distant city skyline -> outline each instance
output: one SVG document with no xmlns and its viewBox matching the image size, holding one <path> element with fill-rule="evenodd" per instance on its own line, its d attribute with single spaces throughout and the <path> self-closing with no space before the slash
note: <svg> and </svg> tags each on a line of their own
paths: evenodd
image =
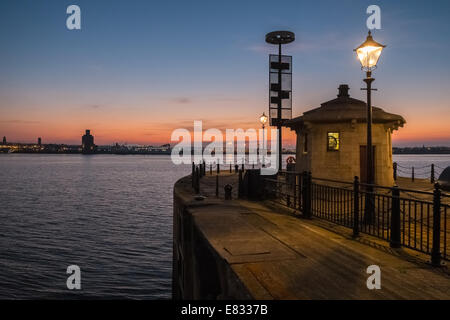
<svg viewBox="0 0 450 320">
<path fill-rule="evenodd" d="M 0 35 L 3 41 L 0 53 L 0 136 L 15 142 L 35 142 L 40 136 L 43 143 L 80 144 L 82 132 L 89 127 L 99 145 L 122 143 L 154 145 L 169 143 L 172 129 L 192 127 L 194 120 L 202 120 L 207 128 L 261 128 L 258 119 L 261 113 L 268 111 L 268 53 L 275 53 L 275 48 L 264 43 L 264 34 L 281 28 L 296 32 L 296 42 L 285 47 L 285 53 L 293 56 L 293 117 L 336 97 L 338 84 L 348 83 L 352 97 L 365 101 L 365 93 L 361 91 L 363 74 L 353 51 L 365 38 L 367 31 L 365 24 L 367 7 L 374 3 L 381 7 L 382 29 L 373 31 L 374 38 L 387 46 L 375 71 L 373 103 L 386 111 L 403 115 L 408 123 L 393 134 L 393 146 L 450 146 L 450 107 L 450 62 L 448 55 L 450 44 L 443 35 L 450 31 L 447 14 L 450 8 L 449 1 L 330 1 L 277 1 L 276 6 L 286 10 L 273 10 L 274 1 L 230 1 L 222 2 L 196 1 L 155 2 L 140 0 L 94 1 L 78 0 L 73 3 L 80 6 L 82 14 L 82 30 L 68 31 L 65 24 L 68 2 L 13 0 L 0 2 Z M 295 133 L 284 129 L 284 147 L 295 147 Z"/>
</svg>

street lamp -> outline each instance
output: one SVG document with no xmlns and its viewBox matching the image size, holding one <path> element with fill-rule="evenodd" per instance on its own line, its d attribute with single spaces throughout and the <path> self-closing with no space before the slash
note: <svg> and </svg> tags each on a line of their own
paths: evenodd
<svg viewBox="0 0 450 320">
<path fill-rule="evenodd" d="M 361 69 L 366 72 L 366 77 L 364 81 L 367 87 L 361 90 L 367 90 L 367 135 L 366 158 L 367 181 L 366 210 L 365 218 L 366 222 L 372 222 L 374 217 L 374 198 L 373 194 L 374 176 L 374 171 L 372 137 L 372 114 L 371 95 L 371 91 L 377 89 L 372 89 L 372 83 L 375 79 L 371 77 L 371 73 L 376 67 L 382 51 L 385 46 L 373 40 L 371 33 L 371 31 L 369 31 L 365 42 L 361 44 L 358 48 L 354 49 L 361 64 Z"/>
<path fill-rule="evenodd" d="M 260 121 L 262 125 L 262 126 L 264 129 L 266 122 L 267 124 L 268 118 L 265 114 L 264 111 L 263 113 L 260 117 Z"/>
<path fill-rule="evenodd" d="M 262 140 L 263 138 L 263 154 L 262 163 L 262 167 L 265 167 L 265 124 L 267 123 L 268 119 L 264 112 L 263 113 L 260 117 L 260 121 L 262 125 L 263 135 Z"/>
</svg>

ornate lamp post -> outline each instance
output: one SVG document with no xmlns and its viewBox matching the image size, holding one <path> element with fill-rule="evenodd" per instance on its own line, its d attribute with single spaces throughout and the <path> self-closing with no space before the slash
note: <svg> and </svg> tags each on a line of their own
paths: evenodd
<svg viewBox="0 0 450 320">
<path fill-rule="evenodd" d="M 263 135 L 262 140 L 263 138 L 263 152 L 262 167 L 265 167 L 265 156 L 264 158 L 265 152 L 265 124 L 267 123 L 268 119 L 264 112 L 263 113 L 260 117 L 260 119 L 259 119 L 262 125 Z"/>
<path fill-rule="evenodd" d="M 382 51 L 385 46 L 373 40 L 371 33 L 370 30 L 365 42 L 355 49 L 358 58 L 361 63 L 361 69 L 366 72 L 366 77 L 364 81 L 367 87 L 361 90 L 367 90 L 367 144 L 366 149 L 367 183 L 368 185 L 366 199 L 366 211 L 365 218 L 366 222 L 373 222 L 374 204 L 373 190 L 374 178 L 374 171 L 372 137 L 372 114 L 371 95 L 371 91 L 377 89 L 372 89 L 372 83 L 375 79 L 371 77 L 372 72 L 376 67 L 378 61 Z"/>
</svg>

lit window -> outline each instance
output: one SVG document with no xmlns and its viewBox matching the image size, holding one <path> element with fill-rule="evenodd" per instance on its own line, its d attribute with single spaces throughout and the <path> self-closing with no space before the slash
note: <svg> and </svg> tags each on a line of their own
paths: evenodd
<svg viewBox="0 0 450 320">
<path fill-rule="evenodd" d="M 327 147 L 328 151 L 338 151 L 340 146 L 339 133 L 337 132 L 328 132 L 327 137 Z"/>
</svg>

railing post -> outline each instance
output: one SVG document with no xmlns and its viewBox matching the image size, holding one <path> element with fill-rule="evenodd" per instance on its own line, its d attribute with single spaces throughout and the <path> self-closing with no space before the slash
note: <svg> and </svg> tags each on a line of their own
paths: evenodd
<svg viewBox="0 0 450 320">
<path fill-rule="evenodd" d="M 262 178 L 262 194 L 263 200 L 266 200 L 267 198 L 267 191 L 266 189 L 267 185 L 266 180 L 263 175 Z"/>
<path fill-rule="evenodd" d="M 303 192 L 302 196 L 303 200 L 303 216 L 306 218 L 311 218 L 311 198 L 310 200 L 311 195 L 310 191 L 311 187 L 311 175 L 310 171 L 309 173 L 305 171 L 303 173 Z"/>
<path fill-rule="evenodd" d="M 401 245 L 401 232 L 400 203 L 400 191 L 397 185 L 392 188 L 392 203 L 391 224 L 390 247 L 395 248 L 399 248 Z"/>
<path fill-rule="evenodd" d="M 300 173 L 298 175 L 297 173 L 298 183 L 298 191 L 297 189 L 298 195 L 298 207 L 299 211 L 301 210 L 302 202 L 302 177 Z"/>
<path fill-rule="evenodd" d="M 216 187 L 215 194 L 216 192 L 216 197 L 219 197 L 219 175 L 216 175 Z"/>
<path fill-rule="evenodd" d="M 395 182 L 397 179 L 397 162 L 394 162 L 393 165 L 393 176 Z"/>
<path fill-rule="evenodd" d="M 244 171 L 245 170 L 244 161 L 241 166 L 242 166 L 242 171 Z M 245 160 L 244 160 L 245 161 Z"/>
<path fill-rule="evenodd" d="M 307 185 L 307 173 L 308 172 L 304 171 L 302 173 L 302 186 L 301 190 L 302 194 L 302 213 L 304 217 L 305 215 L 305 213 L 307 209 L 306 207 L 307 199 L 306 187 Z"/>
<path fill-rule="evenodd" d="M 231 174 L 232 172 L 232 164 L 230 162 L 230 170 L 229 168 Z"/>
<path fill-rule="evenodd" d="M 204 159 L 203 161 L 202 172 L 202 176 L 205 176 L 206 174 L 206 163 Z"/>
<path fill-rule="evenodd" d="M 195 169 L 195 193 L 198 194 L 200 193 L 200 171 L 198 165 Z"/>
<path fill-rule="evenodd" d="M 433 200 L 433 238 L 431 256 L 431 262 L 433 266 L 440 266 L 441 262 L 440 245 L 440 229 L 441 221 L 441 193 L 438 182 L 434 185 Z"/>
<path fill-rule="evenodd" d="M 353 237 L 357 237 L 359 234 L 359 180 L 357 176 L 354 177 L 353 188 Z"/>
<path fill-rule="evenodd" d="M 413 168 L 412 166 L 412 182 L 414 182 L 415 178 L 414 166 Z"/>
<path fill-rule="evenodd" d="M 212 175 L 212 163 L 210 163 L 210 175 Z"/>
<path fill-rule="evenodd" d="M 220 164 L 218 161 L 217 166 L 217 170 L 216 168 L 217 174 L 220 174 Z"/>
<path fill-rule="evenodd" d="M 191 173 L 192 179 L 192 186 L 194 189 L 195 185 L 195 164 L 196 163 L 192 162 L 192 175 Z"/>
<path fill-rule="evenodd" d="M 308 218 L 311 218 L 312 216 L 312 174 L 310 170 L 308 173 Z"/>
<path fill-rule="evenodd" d="M 433 184 L 435 181 L 435 171 L 434 164 L 431 164 L 431 173 L 430 182 Z"/>
<path fill-rule="evenodd" d="M 242 172 L 244 171 L 240 170 L 239 169 L 239 173 L 238 188 L 238 198 L 242 198 L 243 194 L 243 179 Z"/>
</svg>

